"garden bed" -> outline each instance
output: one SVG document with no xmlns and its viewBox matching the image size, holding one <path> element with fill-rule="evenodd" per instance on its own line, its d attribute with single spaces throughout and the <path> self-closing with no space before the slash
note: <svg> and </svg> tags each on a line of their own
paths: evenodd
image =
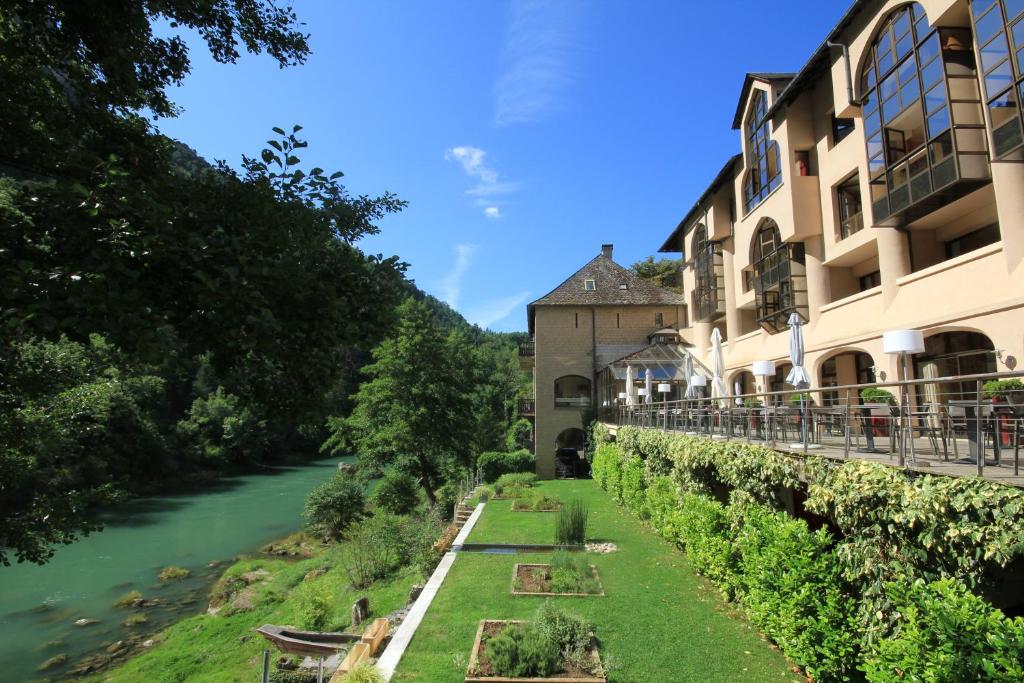
<svg viewBox="0 0 1024 683">
<path fill-rule="evenodd" d="M 596 591 L 557 592 L 551 589 L 551 576 L 552 564 L 542 564 L 516 563 L 514 566 L 511 591 L 513 595 L 554 597 L 563 596 L 598 596 L 603 597 L 605 594 L 596 567 L 589 565 L 590 577 L 596 586 Z"/>
<path fill-rule="evenodd" d="M 590 654 L 595 663 L 596 675 L 576 667 L 566 664 L 560 672 L 547 677 L 505 677 L 495 675 L 487 657 L 487 639 L 498 635 L 508 626 L 526 623 L 522 621 L 481 620 L 477 632 L 470 658 L 465 683 L 545 683 L 551 681 L 559 683 L 607 683 L 597 648 L 592 646 Z"/>
</svg>

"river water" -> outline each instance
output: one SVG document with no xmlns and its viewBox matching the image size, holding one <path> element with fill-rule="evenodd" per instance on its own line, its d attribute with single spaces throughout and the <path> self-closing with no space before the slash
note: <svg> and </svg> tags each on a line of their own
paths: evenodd
<svg viewBox="0 0 1024 683">
<path fill-rule="evenodd" d="M 84 656 L 103 651 L 108 644 L 132 635 L 151 633 L 184 616 L 205 611 L 208 588 L 235 555 L 257 551 L 264 544 L 300 529 L 304 496 L 335 471 L 339 458 L 275 469 L 263 473 L 229 478 L 194 494 L 138 499 L 118 509 L 105 519 L 106 529 L 63 548 L 44 566 L 24 564 L 0 568 L 0 681 L 35 681 L 60 678 Z M 159 599 L 159 606 L 139 610 L 116 609 L 113 604 L 126 592 L 136 590 L 146 599 Z M 156 576 L 163 567 L 174 565 L 188 569 L 193 574 L 187 579 L 161 585 Z M 37 668 L 49 658 L 66 653 L 68 662 L 40 673 Z M 144 613 L 148 621 L 140 626 L 128 627 L 121 625 L 133 613 Z M 89 626 L 74 626 L 75 621 L 83 618 L 99 621 Z"/>
</svg>

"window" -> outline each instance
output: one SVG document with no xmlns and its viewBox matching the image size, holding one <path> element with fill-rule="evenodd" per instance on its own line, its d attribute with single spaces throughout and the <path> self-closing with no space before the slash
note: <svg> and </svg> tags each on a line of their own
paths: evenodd
<svg viewBox="0 0 1024 683">
<path fill-rule="evenodd" d="M 628 290 L 628 283 L 622 283 L 619 285 L 619 289 L 622 290 Z"/>
<path fill-rule="evenodd" d="M 575 314 L 575 327 L 578 328 L 579 326 L 578 321 L 579 323 L 579 315 L 577 311 Z"/>
<path fill-rule="evenodd" d="M 769 219 L 763 219 L 750 249 L 754 272 L 755 314 L 757 322 L 770 333 L 775 333 L 788 329 L 788 319 L 792 313 L 798 313 L 806 322 L 808 315 L 804 246 L 802 242 L 790 244 L 783 243 L 776 223 Z"/>
<path fill-rule="evenodd" d="M 596 291 L 596 281 L 588 278 L 585 282 L 585 291 Z"/>
<path fill-rule="evenodd" d="M 620 313 L 616 313 L 616 327 L 619 328 L 620 328 Z"/>
<path fill-rule="evenodd" d="M 724 289 L 724 265 L 721 243 L 707 240 L 707 229 L 702 223 L 695 227 L 693 242 L 694 253 L 693 264 L 695 283 L 692 297 L 695 319 L 701 321 L 713 321 L 725 314 Z"/>
<path fill-rule="evenodd" d="M 743 273 L 742 281 L 743 293 L 748 292 L 752 290 L 754 286 L 754 280 L 753 276 L 754 274 L 752 270 L 745 270 L 741 272 Z"/>
<path fill-rule="evenodd" d="M 996 243 L 1000 240 L 999 224 L 992 224 L 945 242 L 946 259 L 953 258 L 988 245 Z"/>
<path fill-rule="evenodd" d="M 663 317 L 663 313 L 655 313 L 655 326 L 660 329 L 664 327 Z"/>
<path fill-rule="evenodd" d="M 839 231 L 840 239 L 844 239 L 859 231 L 863 228 L 861 197 L 859 175 L 855 173 L 835 187 L 840 220 Z"/>
<path fill-rule="evenodd" d="M 854 119 L 850 118 L 838 118 L 833 113 L 831 117 L 832 145 L 836 145 L 854 131 Z"/>
<path fill-rule="evenodd" d="M 745 128 L 747 147 L 747 174 L 744 181 L 745 207 L 747 213 L 759 204 L 781 184 L 782 179 L 778 145 L 771 139 L 769 130 L 770 120 L 766 119 L 767 99 L 764 91 L 756 89 L 750 113 L 746 121 Z"/>
<path fill-rule="evenodd" d="M 858 278 L 858 283 L 859 291 L 863 292 L 881 285 L 880 271 L 874 271 Z"/>
<path fill-rule="evenodd" d="M 1024 132 L 1021 121 L 1021 98 L 1024 94 L 1024 4 L 1018 0 L 972 0 L 971 10 L 981 62 L 982 79 L 987 112 L 992 138 L 993 158 L 1024 159 Z"/>
<path fill-rule="evenodd" d="M 555 380 L 554 390 L 555 395 L 554 402 L 556 407 L 586 407 L 590 405 L 591 381 L 585 377 L 572 375 L 567 375 Z"/>
<path fill-rule="evenodd" d="M 860 78 L 873 219 L 875 223 L 904 211 L 919 201 L 963 178 L 988 178 L 988 163 L 978 163 L 987 153 L 976 143 L 968 144 L 971 128 L 982 130 L 982 118 L 973 53 L 969 48 L 969 35 L 962 29 L 932 29 L 922 6 L 912 2 L 891 13 L 873 42 Z"/>
</svg>

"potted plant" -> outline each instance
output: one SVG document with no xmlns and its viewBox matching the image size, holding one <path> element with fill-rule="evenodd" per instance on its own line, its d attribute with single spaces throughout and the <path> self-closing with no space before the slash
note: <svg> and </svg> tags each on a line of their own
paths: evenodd
<svg viewBox="0 0 1024 683">
<path fill-rule="evenodd" d="M 801 400 L 806 400 L 808 405 L 812 405 L 812 400 L 808 392 L 801 392 L 800 393 L 790 394 L 787 399 L 790 405 L 794 407 L 801 407 L 802 403 Z"/>
<path fill-rule="evenodd" d="M 744 407 L 749 408 L 754 408 L 763 406 L 762 401 L 754 398 L 745 398 L 744 401 Z"/>
<path fill-rule="evenodd" d="M 861 390 L 860 395 L 865 405 L 875 404 L 878 407 L 883 407 L 891 405 L 894 401 L 894 395 L 890 392 L 886 390 L 874 387 L 871 387 Z"/>
<path fill-rule="evenodd" d="M 1008 379 L 1004 380 L 993 380 L 986 382 L 983 386 L 983 397 L 995 401 L 1005 401 L 1013 405 L 1020 405 L 1024 404 L 1024 383 L 1019 379 Z"/>
</svg>

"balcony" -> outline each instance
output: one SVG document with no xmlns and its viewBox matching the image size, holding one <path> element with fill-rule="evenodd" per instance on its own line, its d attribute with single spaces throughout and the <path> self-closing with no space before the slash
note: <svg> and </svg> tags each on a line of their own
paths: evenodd
<svg viewBox="0 0 1024 683">
<path fill-rule="evenodd" d="M 589 396 L 581 396 L 577 397 L 557 397 L 553 400 L 556 408 L 588 408 L 591 404 L 591 400 Z"/>
<path fill-rule="evenodd" d="M 725 316 L 724 278 L 724 270 L 721 243 L 711 242 L 694 257 L 695 288 L 691 295 L 694 320 L 701 322 L 711 322 Z"/>
<path fill-rule="evenodd" d="M 802 243 L 782 244 L 778 249 L 754 264 L 755 316 L 759 325 L 772 334 L 788 329 L 788 319 L 793 312 L 798 313 L 805 321 L 808 317 L 808 306 L 806 286 L 804 249 Z"/>
<path fill-rule="evenodd" d="M 862 230 L 864 226 L 863 217 L 863 213 L 859 212 L 846 218 L 840 222 L 840 240 L 845 239 Z"/>
<path fill-rule="evenodd" d="M 529 370 L 533 368 L 534 360 L 536 351 L 535 348 L 535 342 L 531 340 L 531 341 L 520 343 L 518 349 L 518 355 L 520 368 L 524 370 Z"/>
<path fill-rule="evenodd" d="M 521 417 L 531 417 L 535 416 L 535 401 L 532 399 L 518 399 L 517 414 Z"/>
</svg>

